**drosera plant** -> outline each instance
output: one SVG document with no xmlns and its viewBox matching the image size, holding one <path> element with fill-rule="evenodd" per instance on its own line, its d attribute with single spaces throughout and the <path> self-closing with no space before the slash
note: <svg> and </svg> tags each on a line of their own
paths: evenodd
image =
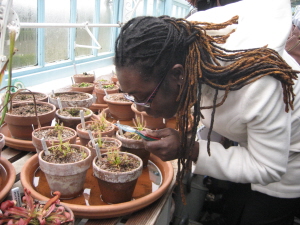
<svg viewBox="0 0 300 225">
<path fill-rule="evenodd" d="M 107 153 L 107 160 L 108 164 L 109 164 L 113 167 L 120 168 L 120 166 L 128 164 L 129 160 L 127 153 L 123 152 L 121 155 L 119 150 L 111 149 L 109 149 Z"/>
<path fill-rule="evenodd" d="M 106 89 L 113 89 L 117 86 L 114 84 L 105 84 L 101 86 L 103 87 L 101 88 Z"/>
<path fill-rule="evenodd" d="M 52 146 L 48 148 L 50 155 L 44 155 L 43 158 L 45 161 L 59 163 L 69 163 L 78 161 L 87 158 L 87 153 L 83 150 L 79 149 L 79 152 L 75 147 L 74 149 L 70 143 L 71 142 L 63 142 L 61 127 L 60 125 L 56 125 L 59 133 L 58 137 L 59 143 L 56 145 Z"/>
<path fill-rule="evenodd" d="M 141 117 L 135 116 L 136 117 L 132 119 L 134 127 L 137 129 L 135 130 L 142 131 L 146 129 L 146 121 L 145 123 L 144 119 L 142 115 Z M 141 136 L 136 133 L 127 132 L 126 131 L 125 136 L 134 140 L 141 140 Z"/>
<path fill-rule="evenodd" d="M 53 192 L 54 196 L 50 199 L 44 204 L 38 201 L 35 201 L 31 195 L 31 193 L 26 187 L 24 190 L 23 203 L 21 207 L 16 206 L 16 200 L 8 200 L 1 203 L 1 209 L 2 213 L 0 213 L 0 224 L 12 224 L 25 225 L 30 224 L 35 225 L 50 224 L 48 225 L 63 224 L 68 224 L 74 220 L 70 212 L 66 211 L 65 207 L 60 204 L 60 198 L 61 194 L 57 191 Z"/>
</svg>

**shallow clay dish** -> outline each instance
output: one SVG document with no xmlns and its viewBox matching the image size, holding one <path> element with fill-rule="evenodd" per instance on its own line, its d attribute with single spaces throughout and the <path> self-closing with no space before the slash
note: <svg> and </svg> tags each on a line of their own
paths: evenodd
<svg viewBox="0 0 300 225">
<path fill-rule="evenodd" d="M 14 168 L 12 164 L 6 159 L 2 157 L 0 157 L 0 202 L 2 202 L 6 197 L 10 191 L 15 181 L 16 175 L 15 169 Z"/>
<path fill-rule="evenodd" d="M 140 191 L 138 189 L 135 200 L 123 203 L 109 205 L 105 203 L 95 202 L 95 198 L 92 193 L 94 190 L 97 194 L 97 189 L 98 185 L 95 177 L 92 176 L 92 167 L 88 170 L 85 184 L 89 183 L 92 184 L 91 190 L 90 205 L 85 204 L 85 194 L 81 195 L 81 204 L 75 203 L 77 199 L 66 200 L 62 200 L 63 204 L 71 208 L 77 218 L 97 219 L 110 218 L 126 215 L 141 209 L 149 205 L 161 197 L 168 189 L 172 181 L 174 173 L 172 165 L 170 162 L 163 162 L 157 157 L 152 155 L 150 159 L 152 163 L 160 172 L 162 179 L 159 186 L 154 190 L 149 183 L 149 179 L 141 177 L 139 178 L 138 182 L 142 182 L 140 186 L 144 185 L 150 187 L 152 191 L 148 192 L 145 188 Z M 22 185 L 29 190 L 34 198 L 42 201 L 46 201 L 50 198 L 45 196 L 50 194 L 41 194 L 48 187 L 39 187 L 40 184 L 45 183 L 47 184 L 40 173 L 37 155 L 33 155 L 24 165 L 21 172 L 21 177 L 20 177 Z M 157 175 L 155 173 L 149 174 L 148 177 Z M 35 182 L 37 178 L 39 181 Z M 89 172 L 91 175 L 88 177 Z M 146 192 L 147 194 L 143 193 L 141 192 Z M 97 199 L 101 199 L 98 196 Z"/>
</svg>

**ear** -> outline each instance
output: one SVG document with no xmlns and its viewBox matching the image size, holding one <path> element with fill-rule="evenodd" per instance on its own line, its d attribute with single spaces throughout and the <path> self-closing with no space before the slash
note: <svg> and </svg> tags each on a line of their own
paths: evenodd
<svg viewBox="0 0 300 225">
<path fill-rule="evenodd" d="M 182 85 L 183 84 L 184 76 L 184 69 L 182 65 L 180 64 L 176 64 L 171 68 L 170 72 L 172 79 L 176 80 L 175 81 L 178 85 Z"/>
</svg>

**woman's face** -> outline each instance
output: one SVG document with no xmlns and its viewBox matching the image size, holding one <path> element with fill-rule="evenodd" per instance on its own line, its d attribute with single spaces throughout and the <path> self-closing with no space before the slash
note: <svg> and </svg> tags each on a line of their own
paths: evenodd
<svg viewBox="0 0 300 225">
<path fill-rule="evenodd" d="M 169 72 L 166 76 L 163 81 L 159 87 L 157 92 L 149 108 L 141 106 L 137 106 L 138 111 L 144 111 L 148 114 L 154 117 L 158 117 L 169 118 L 175 116 L 178 107 L 178 103 L 176 99 L 179 93 L 180 84 L 179 86 L 176 81 L 177 79 Z M 152 80 L 146 81 L 142 78 L 141 71 L 127 67 L 116 68 L 117 75 L 121 88 L 123 92 L 129 95 L 133 96 L 136 102 L 143 103 L 147 100 L 159 83 L 160 82 L 156 80 Z"/>
</svg>

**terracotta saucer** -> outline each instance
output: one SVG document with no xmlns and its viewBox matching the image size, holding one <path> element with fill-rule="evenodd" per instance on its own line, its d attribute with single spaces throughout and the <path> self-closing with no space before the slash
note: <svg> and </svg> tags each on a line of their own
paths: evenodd
<svg viewBox="0 0 300 225">
<path fill-rule="evenodd" d="M 161 197 L 168 190 L 173 178 L 174 172 L 171 162 L 163 162 L 157 156 L 152 155 L 149 162 L 151 161 L 153 165 L 157 168 L 161 175 L 161 180 L 158 186 L 154 190 L 148 178 L 146 179 L 141 176 L 137 182 L 141 182 L 140 186 L 142 190 L 141 191 L 137 190 L 136 196 L 134 196 L 134 200 L 127 202 L 116 204 L 112 204 L 110 205 L 100 201 L 100 190 L 97 183 L 96 178 L 92 176 L 92 170 L 87 172 L 87 177 L 85 182 L 85 186 L 90 185 L 91 191 L 89 200 L 89 204 L 86 203 L 85 192 L 80 196 L 74 199 L 68 200 L 62 200 L 61 203 L 71 208 L 73 211 L 76 217 L 80 218 L 97 219 L 111 218 L 126 215 L 141 209 L 149 205 Z M 50 189 L 45 194 L 40 192 L 44 192 L 48 185 L 39 170 L 38 155 L 34 155 L 23 166 L 20 179 L 23 186 L 30 190 L 34 198 L 42 201 L 46 201 L 50 198 L 45 196 L 50 194 Z M 149 173 L 148 177 L 152 176 L 156 176 L 158 172 L 149 172 Z M 144 189 L 143 186 L 147 186 L 151 188 L 152 192 Z M 92 193 L 96 191 L 96 196 Z M 153 169 L 148 167 L 149 171 Z M 40 187 L 39 185 L 43 186 L 45 187 Z"/>
<path fill-rule="evenodd" d="M 16 175 L 16 173 L 14 168 L 12 164 L 6 159 L 2 157 L 0 157 L 0 202 L 1 202 L 5 199 L 12 187 L 15 181 Z"/>
<path fill-rule="evenodd" d="M 34 146 L 33 145 L 31 140 L 27 140 L 17 139 L 12 137 L 10 132 L 6 123 L 5 123 L 1 126 L 0 131 L 0 132 L 4 134 L 5 136 L 5 145 L 12 148 L 24 151 L 29 151 L 36 152 L 36 150 Z"/>
</svg>

